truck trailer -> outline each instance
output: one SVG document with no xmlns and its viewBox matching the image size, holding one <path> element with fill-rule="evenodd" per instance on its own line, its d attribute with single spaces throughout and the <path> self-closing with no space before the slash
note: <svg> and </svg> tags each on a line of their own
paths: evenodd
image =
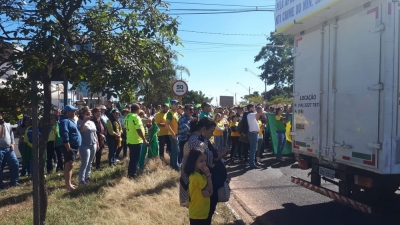
<svg viewBox="0 0 400 225">
<path fill-rule="evenodd" d="M 367 213 L 371 213 L 373 209 L 355 196 L 361 192 L 370 196 L 397 192 L 400 185 L 400 111 L 399 74 L 400 3 L 395 0 L 277 0 L 275 11 L 276 33 L 294 35 L 294 67 L 293 114 L 292 133 L 293 143 L 292 147 L 301 168 L 311 169 L 309 181 L 292 176 L 293 182 Z M 321 179 L 338 185 L 338 192 L 321 187 Z"/>
</svg>

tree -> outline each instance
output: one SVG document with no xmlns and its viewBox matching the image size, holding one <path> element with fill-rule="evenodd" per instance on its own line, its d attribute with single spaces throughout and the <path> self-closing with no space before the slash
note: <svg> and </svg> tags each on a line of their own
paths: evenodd
<svg viewBox="0 0 400 225">
<path fill-rule="evenodd" d="M 276 95 L 285 95 L 290 96 L 292 92 L 293 84 L 293 49 L 294 37 L 290 35 L 274 34 L 272 31 L 270 35 L 267 39 L 269 43 L 261 49 L 257 56 L 255 56 L 255 62 L 262 62 L 262 65 L 257 68 L 264 70 L 260 76 L 261 80 L 265 81 L 266 79 L 268 85 L 274 85 L 274 91 L 269 91 L 267 96 L 269 100 Z M 282 47 L 277 47 L 281 45 Z"/>
<path fill-rule="evenodd" d="M 51 108 L 51 80 L 68 80 L 77 88 L 81 82 L 87 82 L 89 90 L 93 93 L 99 93 L 116 96 L 120 91 L 135 87 L 140 80 L 148 76 L 154 68 L 158 69 L 173 56 L 170 45 L 175 44 L 180 44 L 176 35 L 178 22 L 160 10 L 168 9 L 168 4 L 159 0 L 152 1 L 146 0 L 115 0 L 111 2 L 104 0 L 31 0 L 27 1 L 13 0 L 0 0 L 1 23 L 0 28 L 0 43 L 2 47 L 6 42 L 12 49 L 2 48 L 1 56 L 6 56 L 0 61 L 0 65 L 4 65 L 0 71 L 0 75 L 13 70 L 18 71 L 8 79 L 6 89 L 12 90 L 24 84 L 31 84 L 32 90 L 22 99 L 29 99 L 32 106 L 33 126 L 33 131 L 37 132 L 37 107 L 40 103 L 43 107 L 42 133 L 39 143 L 34 132 L 33 139 L 33 162 L 35 169 L 33 186 L 34 190 L 34 224 L 44 224 L 46 219 L 47 203 L 47 193 L 44 176 L 44 162 L 43 158 L 51 126 L 50 118 Z M 28 74 L 24 78 L 17 74 Z M 17 46 L 22 47 L 20 51 Z"/>
<path fill-rule="evenodd" d="M 274 96 L 271 101 L 268 102 L 269 107 L 270 106 L 272 105 L 283 104 L 291 104 L 293 100 L 293 99 L 288 97 L 282 96 Z"/>
<path fill-rule="evenodd" d="M 203 91 L 196 91 L 190 90 L 182 99 L 183 104 L 200 104 L 204 102 L 210 102 L 214 99 L 212 98 L 206 97 L 204 93 L 201 92 Z"/>
</svg>

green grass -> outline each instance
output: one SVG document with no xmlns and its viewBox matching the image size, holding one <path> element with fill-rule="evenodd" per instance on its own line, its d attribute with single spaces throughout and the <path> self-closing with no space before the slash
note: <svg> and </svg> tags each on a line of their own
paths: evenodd
<svg viewBox="0 0 400 225">
<path fill-rule="evenodd" d="M 46 223 L 51 225 L 93 224 L 138 224 L 142 225 L 165 224 L 188 224 L 188 213 L 187 209 L 179 206 L 178 195 L 178 186 L 179 174 L 158 159 L 147 162 L 146 171 L 136 180 L 126 179 L 128 161 L 124 161 L 116 167 L 112 168 L 108 167 L 101 171 L 92 171 L 90 184 L 85 186 L 80 185 L 75 191 L 67 192 L 64 188 L 64 180 L 62 174 L 53 173 L 46 177 L 46 185 L 49 193 Z M 33 224 L 32 213 L 32 183 L 25 177 L 21 179 L 22 186 L 4 190 L 0 192 L 0 225 Z M 213 224 L 234 224 L 235 218 L 225 204 L 219 204 Z M 75 165 L 73 176 L 76 185 L 77 173 L 80 162 Z"/>
</svg>

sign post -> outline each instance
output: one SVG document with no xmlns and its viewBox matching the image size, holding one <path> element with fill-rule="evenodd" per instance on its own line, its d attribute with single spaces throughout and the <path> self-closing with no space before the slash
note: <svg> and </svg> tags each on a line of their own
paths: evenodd
<svg viewBox="0 0 400 225">
<path fill-rule="evenodd" d="M 186 82 L 182 80 L 177 80 L 173 83 L 172 88 L 172 90 L 175 95 L 176 96 L 177 96 L 180 103 L 181 105 L 182 103 L 182 98 L 187 94 L 188 90 L 188 86 Z"/>
</svg>

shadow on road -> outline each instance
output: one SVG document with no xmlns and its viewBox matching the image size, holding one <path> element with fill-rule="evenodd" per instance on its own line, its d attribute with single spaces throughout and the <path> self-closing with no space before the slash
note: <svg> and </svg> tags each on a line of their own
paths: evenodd
<svg viewBox="0 0 400 225">
<path fill-rule="evenodd" d="M 387 215 L 383 216 L 369 215 L 359 212 L 356 210 L 349 207 L 340 207 L 338 202 L 329 202 L 314 205 L 300 206 L 290 203 L 283 204 L 284 209 L 271 210 L 261 216 L 257 217 L 251 225 L 326 225 L 367 225 L 396 225 L 400 224 L 400 214 Z"/>
</svg>

